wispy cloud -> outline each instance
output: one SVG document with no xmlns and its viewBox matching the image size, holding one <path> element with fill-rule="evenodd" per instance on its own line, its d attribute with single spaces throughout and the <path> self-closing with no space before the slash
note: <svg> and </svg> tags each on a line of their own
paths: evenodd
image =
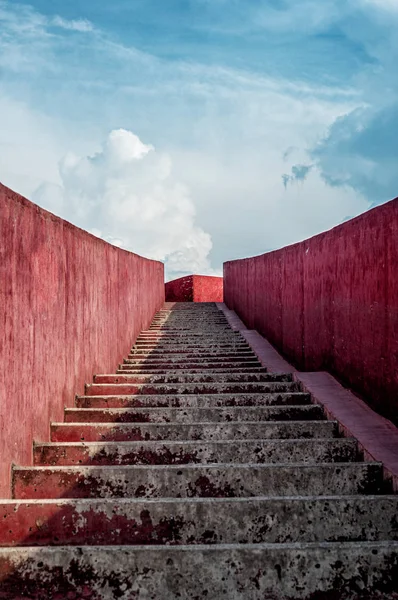
<svg viewBox="0 0 398 600">
<path fill-rule="evenodd" d="M 312 169 L 314 165 L 293 165 L 291 169 L 291 174 L 283 174 L 282 177 L 283 184 L 286 190 L 288 185 L 298 182 L 304 182 Z"/>
<path fill-rule="evenodd" d="M 94 27 L 92 23 L 86 19 L 68 20 L 63 18 L 59 16 L 56 16 L 49 20 L 48 24 L 57 27 L 67 30 L 85 33 L 94 31 Z"/>
<path fill-rule="evenodd" d="M 392 13 L 396 13 L 398 16 L 398 2 L 395 0 L 359 0 L 366 6 L 372 6 L 384 11 Z"/>
</svg>

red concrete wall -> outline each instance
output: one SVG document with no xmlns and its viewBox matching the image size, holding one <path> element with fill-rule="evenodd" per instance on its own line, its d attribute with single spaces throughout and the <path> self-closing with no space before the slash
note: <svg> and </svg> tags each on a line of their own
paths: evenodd
<svg viewBox="0 0 398 600">
<path fill-rule="evenodd" d="M 165 284 L 166 301 L 175 302 L 223 302 L 223 278 L 219 277 L 195 275 L 190 275 L 169 282 Z"/>
<path fill-rule="evenodd" d="M 223 302 L 223 277 L 206 276 L 194 275 L 193 277 L 194 281 L 193 288 L 193 302 Z"/>
<path fill-rule="evenodd" d="M 193 302 L 193 276 L 191 275 L 174 280 L 166 283 L 165 286 L 165 294 L 166 302 Z"/>
<path fill-rule="evenodd" d="M 164 303 L 164 276 L 162 264 L 116 248 L 52 215 L 0 184 L 0 474 L 0 497 L 10 495 L 9 478 L 11 461 L 20 464 L 31 464 L 32 440 L 49 441 L 49 421 L 62 421 L 64 405 L 73 406 L 75 393 L 84 393 L 84 382 L 91 381 L 94 373 L 114 372 L 117 364 L 128 351 L 141 329 L 148 326 L 155 312 Z"/>
<path fill-rule="evenodd" d="M 374 409 L 394 421 L 398 422 L 398 198 L 333 229 L 303 242 L 253 258 L 228 262 L 224 266 L 224 295 L 227 306 L 235 310 L 248 326 L 259 331 L 301 370 L 327 370 L 366 398 Z"/>
</svg>

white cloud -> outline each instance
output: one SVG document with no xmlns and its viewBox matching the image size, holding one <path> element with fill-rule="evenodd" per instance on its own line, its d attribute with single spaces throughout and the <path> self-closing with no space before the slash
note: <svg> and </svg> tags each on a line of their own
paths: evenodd
<svg viewBox="0 0 398 600">
<path fill-rule="evenodd" d="M 94 30 L 94 27 L 92 23 L 86 19 L 68 20 L 63 18 L 59 16 L 55 16 L 55 17 L 49 20 L 49 24 L 53 26 L 61 28 L 67 30 L 85 33 L 86 32 L 90 32 Z"/>
<path fill-rule="evenodd" d="M 385 80 L 375 85 L 375 65 L 371 62 L 354 80 L 342 73 L 338 84 L 327 78 L 298 80 L 306 68 L 298 66 L 297 77 L 271 76 L 267 66 L 273 62 L 272 50 L 256 73 L 240 62 L 239 69 L 227 60 L 217 62 L 216 56 L 206 61 L 161 58 L 122 43 L 99 28 L 89 35 L 70 35 L 73 21 L 64 22 L 58 17 L 45 17 L 19 4 L 6 3 L 9 11 L 1 13 L 5 3 L 0 1 L 0 66 L 4 67 L 0 88 L 0 179 L 17 190 L 34 199 L 65 218 L 116 244 L 148 256 L 166 259 L 170 273 L 210 272 L 208 256 L 218 268 L 224 260 L 257 253 L 305 238 L 366 209 L 373 198 L 365 187 L 354 185 L 355 170 L 340 147 L 341 165 L 350 167 L 350 177 L 340 178 L 338 188 L 326 184 L 336 172 L 330 153 L 315 158 L 308 150 L 336 137 L 327 134 L 335 120 L 373 101 L 380 105 L 380 92 L 393 103 L 397 95 L 391 82 L 396 60 L 383 35 L 367 36 L 367 49 L 385 66 L 390 59 L 392 68 L 385 70 Z M 341 17 L 341 0 L 323 3 L 309 19 L 314 0 L 305 0 L 301 17 L 295 1 L 284 2 L 288 14 L 272 12 L 273 23 L 264 21 L 260 26 L 283 32 L 295 27 L 300 35 L 305 35 L 308 20 L 313 34 Z M 385 32 L 386 13 L 370 8 L 363 10 L 365 0 L 349 0 L 351 7 L 381 23 Z M 120 127 L 137 132 L 141 138 L 153 141 L 156 151 L 130 134 L 106 134 Z M 362 31 L 354 18 L 347 26 L 351 36 L 362 47 Z M 283 187 L 282 176 L 286 173 L 290 183 L 304 177 L 303 169 L 316 162 L 303 183 Z M 379 169 L 380 178 L 388 182 L 388 177 Z M 107 139 L 99 151 L 97 140 Z M 9 101 L 1 103 L 4 89 Z M 325 56 L 325 73 L 330 62 Z M 365 167 L 372 180 L 374 172 Z M 71 148 L 77 156 L 67 154 Z M 246 10 L 247 2 L 239 4 Z"/>
<path fill-rule="evenodd" d="M 60 165 L 61 185 L 45 183 L 39 187 L 33 196 L 33 200 L 41 205 L 114 244 L 152 258 L 165 261 L 168 276 L 176 276 L 188 272 L 213 274 L 208 258 L 212 243 L 210 235 L 195 224 L 195 207 L 187 187 L 174 178 L 171 159 L 168 155 L 156 152 L 153 146 L 144 144 L 133 132 L 120 129 L 111 132 L 99 152 L 92 156 L 78 157 L 72 154 L 65 156 Z"/>
</svg>

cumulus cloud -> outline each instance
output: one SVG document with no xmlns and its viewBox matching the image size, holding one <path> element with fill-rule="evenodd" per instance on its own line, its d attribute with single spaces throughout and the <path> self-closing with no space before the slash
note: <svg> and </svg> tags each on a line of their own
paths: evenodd
<svg viewBox="0 0 398 600">
<path fill-rule="evenodd" d="M 79 157 L 70 153 L 63 158 L 59 168 L 61 185 L 45 183 L 38 188 L 33 196 L 34 201 L 112 243 L 148 257 L 165 261 L 168 276 L 173 277 L 188 272 L 213 274 L 208 258 L 212 245 L 211 236 L 195 224 L 196 211 L 188 188 L 173 177 L 171 158 L 166 154 L 157 152 L 153 146 L 145 144 L 131 131 L 120 129 L 111 132 L 98 152 L 92 156 Z"/>
</svg>

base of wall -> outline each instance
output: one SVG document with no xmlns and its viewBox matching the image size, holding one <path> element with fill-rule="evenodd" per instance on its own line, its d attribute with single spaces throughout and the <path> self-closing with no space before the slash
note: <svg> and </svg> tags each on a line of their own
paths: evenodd
<svg viewBox="0 0 398 600">
<path fill-rule="evenodd" d="M 239 317 L 223 303 L 217 303 L 218 307 L 226 316 L 232 328 L 240 331 L 250 344 L 264 367 L 271 373 L 289 372 L 294 374 L 294 379 L 301 384 L 303 391 L 310 393 L 313 402 L 323 406 L 328 419 L 338 421 L 341 434 L 345 437 L 353 437 L 358 440 L 360 449 L 364 454 L 365 460 L 382 462 L 385 477 L 392 480 L 394 492 L 398 492 L 398 429 L 392 422 L 377 414 L 363 401 L 341 385 L 333 376 L 326 372 L 299 372 L 285 360 L 268 341 L 256 331 L 247 329 Z"/>
</svg>

